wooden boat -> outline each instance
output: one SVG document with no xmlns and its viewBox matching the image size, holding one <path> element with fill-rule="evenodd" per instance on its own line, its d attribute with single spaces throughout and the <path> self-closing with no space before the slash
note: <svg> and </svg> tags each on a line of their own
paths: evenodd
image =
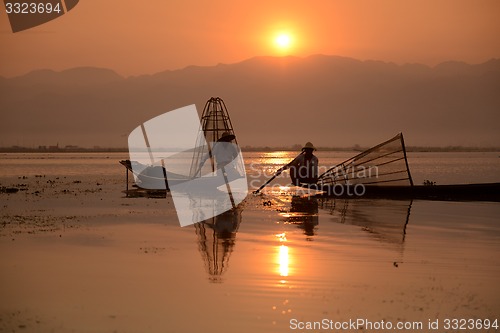
<svg viewBox="0 0 500 333">
<path fill-rule="evenodd" d="M 305 185 L 304 188 L 313 188 L 324 192 L 318 196 L 323 196 L 347 198 L 373 198 L 396 199 L 442 200 L 443 201 L 487 201 L 500 202 L 500 183 L 480 183 L 476 184 L 463 184 L 441 185 L 398 185 L 390 186 L 368 185 L 340 185 L 342 184 L 320 186 L 314 185 Z"/>
<path fill-rule="evenodd" d="M 196 188 L 201 189 L 206 188 L 210 189 L 219 187 L 226 184 L 226 180 L 221 176 L 215 174 L 211 174 L 207 176 L 200 176 L 195 178 L 191 178 L 167 171 L 161 166 L 150 166 L 142 165 L 138 168 L 139 163 L 135 161 L 125 160 L 121 160 L 120 162 L 127 170 L 127 185 L 128 183 L 128 172 L 130 172 L 136 177 L 136 187 L 145 190 L 170 190 L 169 185 L 174 187 L 178 190 L 182 189 L 183 183 L 190 188 Z M 229 178 L 228 181 L 234 180 L 237 178 Z M 143 170 L 139 173 L 136 173 L 136 170 Z"/>
<path fill-rule="evenodd" d="M 469 184 L 435 185 L 431 182 L 423 185 L 414 185 L 409 168 L 402 132 L 398 135 L 355 156 L 329 169 L 319 176 L 317 184 L 304 185 L 304 188 L 324 191 L 320 196 L 325 196 L 347 198 L 376 198 L 399 199 L 443 200 L 464 201 L 500 201 L 500 183 Z"/>
</svg>

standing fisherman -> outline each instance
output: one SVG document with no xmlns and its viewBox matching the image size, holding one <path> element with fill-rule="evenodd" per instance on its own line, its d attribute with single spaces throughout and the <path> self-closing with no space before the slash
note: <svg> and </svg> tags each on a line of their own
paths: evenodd
<svg viewBox="0 0 500 333">
<path fill-rule="evenodd" d="M 228 132 L 223 132 L 221 136 L 213 146 L 211 153 L 211 155 L 215 157 L 215 160 L 217 169 L 223 169 L 227 174 L 231 180 L 237 178 L 241 177 L 235 168 L 233 161 L 238 155 L 238 150 L 236 145 L 231 141 L 235 139 L 235 135 L 231 134 Z M 210 153 L 207 153 L 201 160 L 199 166 L 199 170 L 202 168 L 206 161 L 210 157 Z"/>
</svg>

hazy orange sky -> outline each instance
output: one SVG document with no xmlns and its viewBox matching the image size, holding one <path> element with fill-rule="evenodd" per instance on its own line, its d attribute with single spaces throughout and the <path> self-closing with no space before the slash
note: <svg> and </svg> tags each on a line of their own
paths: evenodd
<svg viewBox="0 0 500 333">
<path fill-rule="evenodd" d="M 254 56 L 290 54 L 300 56 L 315 54 L 340 55 L 364 60 L 373 59 L 399 63 L 418 62 L 433 65 L 445 60 L 458 60 L 473 63 L 480 63 L 492 58 L 500 58 L 500 1 L 496 0 L 371 0 L 253 1 L 201 0 L 169 1 L 165 0 L 147 1 L 125 0 L 80 0 L 79 4 L 66 15 L 38 27 L 18 33 L 12 34 L 2 2 L 0 17 L 0 75 L 10 77 L 23 74 L 35 69 L 46 68 L 57 70 L 80 66 L 93 66 L 110 68 L 125 76 L 153 73 L 168 69 L 176 69 L 191 65 L 214 65 L 220 63 L 234 63 Z M 288 33 L 292 42 L 288 50 L 279 50 L 273 42 L 279 31 Z"/>
</svg>

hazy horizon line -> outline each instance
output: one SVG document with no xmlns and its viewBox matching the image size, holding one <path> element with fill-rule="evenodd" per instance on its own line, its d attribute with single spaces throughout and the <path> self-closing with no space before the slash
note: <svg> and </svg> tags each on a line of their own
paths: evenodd
<svg viewBox="0 0 500 333">
<path fill-rule="evenodd" d="M 93 147 L 73 145 L 55 146 L 50 146 L 42 145 L 35 147 L 13 145 L 11 146 L 0 146 L 0 152 L 5 153 L 10 152 L 14 153 L 31 152 L 40 152 L 38 153 L 51 152 L 127 152 L 130 150 L 126 147 L 109 147 L 93 146 Z M 460 146 L 462 145 L 452 146 L 407 146 L 405 147 L 408 152 L 500 152 L 500 146 Z M 296 145 L 284 146 L 258 146 L 246 145 L 239 148 L 244 152 L 297 151 L 301 151 Z M 317 151 L 346 151 L 363 152 L 373 147 L 353 145 L 342 147 L 317 146 Z"/>
<path fill-rule="evenodd" d="M 250 57 L 236 62 L 228 63 L 219 62 L 211 65 L 201 65 L 193 64 L 182 67 L 171 69 L 162 69 L 154 72 L 148 73 L 125 75 L 110 67 L 105 67 L 89 65 L 77 65 L 61 69 L 45 68 L 40 68 L 32 69 L 26 72 L 12 76 L 8 76 L 0 73 L 0 77 L 7 79 L 11 79 L 21 77 L 37 71 L 51 71 L 57 73 L 59 73 L 74 69 L 84 69 L 82 68 L 95 69 L 110 70 L 125 79 L 129 78 L 152 75 L 164 72 L 169 72 L 181 71 L 191 67 L 206 68 L 224 65 L 236 65 L 250 60 L 262 58 L 267 58 L 276 59 L 283 58 L 305 59 L 318 56 L 333 57 L 356 60 L 362 62 L 381 62 L 387 64 L 394 64 L 399 67 L 407 65 L 421 65 L 433 69 L 444 63 L 461 63 L 469 65 L 479 65 L 494 60 L 499 60 L 500 56 L 497 57 L 493 56 L 480 62 L 468 62 L 464 60 L 450 59 L 437 62 L 434 64 L 430 64 L 423 62 L 400 62 L 377 59 L 363 59 L 352 57 L 335 54 L 324 54 L 318 53 L 305 56 L 289 55 L 280 56 L 272 55 L 263 55 Z"/>
</svg>

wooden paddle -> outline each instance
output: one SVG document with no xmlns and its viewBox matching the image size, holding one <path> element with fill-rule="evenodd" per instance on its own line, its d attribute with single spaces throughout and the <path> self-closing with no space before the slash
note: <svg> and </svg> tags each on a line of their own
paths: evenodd
<svg viewBox="0 0 500 333">
<path fill-rule="evenodd" d="M 252 192 L 254 193 L 252 194 L 257 194 L 266 186 L 278 176 L 281 174 L 283 170 L 282 171 L 281 168 L 275 173 L 276 174 L 269 179 L 262 185 L 256 190 Z M 303 150 L 298 156 L 294 158 L 294 159 L 301 155 L 305 153 Z"/>
<path fill-rule="evenodd" d="M 279 175 L 280 175 L 282 171 L 277 171 L 276 174 L 269 179 L 262 185 L 256 190 L 252 192 L 254 193 L 252 194 L 257 194 L 266 186 L 272 181 Z"/>
</svg>

